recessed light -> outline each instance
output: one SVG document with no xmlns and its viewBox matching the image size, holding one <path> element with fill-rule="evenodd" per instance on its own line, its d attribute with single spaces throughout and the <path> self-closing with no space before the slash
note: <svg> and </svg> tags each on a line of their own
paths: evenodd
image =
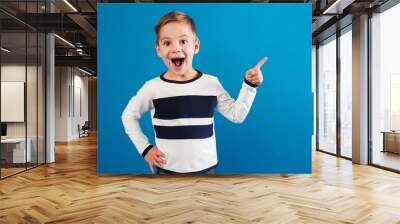
<svg viewBox="0 0 400 224">
<path fill-rule="evenodd" d="M 4 47 L 1 47 L 1 51 L 3 51 L 7 53 L 10 53 L 12 51 Z"/>
<path fill-rule="evenodd" d="M 78 67 L 77 66 L 78 70 L 79 70 L 84 73 L 90 75 L 91 76 L 93 75 L 89 72 Z"/>
<path fill-rule="evenodd" d="M 64 1 L 73 11 L 78 12 L 78 10 L 69 2 L 67 1 L 69 0 L 64 0 Z"/>
<path fill-rule="evenodd" d="M 74 45 L 65 39 L 60 36 L 56 34 L 53 35 L 68 45 L 74 48 L 75 48 L 75 45 Z"/>
</svg>

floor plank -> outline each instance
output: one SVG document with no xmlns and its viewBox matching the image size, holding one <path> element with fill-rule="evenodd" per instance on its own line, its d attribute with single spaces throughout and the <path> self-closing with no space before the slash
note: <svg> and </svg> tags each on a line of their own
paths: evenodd
<svg viewBox="0 0 400 224">
<path fill-rule="evenodd" d="M 400 175 L 373 167 L 356 165 L 347 160 L 341 159 L 319 152 L 313 152 L 313 175 L 224 175 L 212 177 L 198 176 L 175 177 L 171 176 L 160 177 L 140 175 L 97 175 L 96 170 L 96 138 L 93 136 L 68 143 L 56 143 L 56 163 L 42 166 L 0 181 L 0 223 L 375 223 L 400 223 Z"/>
</svg>

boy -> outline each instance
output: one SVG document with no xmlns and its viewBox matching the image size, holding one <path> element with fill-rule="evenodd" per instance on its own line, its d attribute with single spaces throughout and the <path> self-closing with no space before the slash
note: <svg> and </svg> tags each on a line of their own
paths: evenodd
<svg viewBox="0 0 400 224">
<path fill-rule="evenodd" d="M 236 123 L 243 122 L 249 111 L 256 94 L 256 88 L 264 80 L 260 68 L 268 58 L 263 58 L 256 66 L 247 71 L 237 101 L 233 100 L 223 88 L 216 77 L 202 73 L 192 67 L 193 56 L 199 52 L 200 42 L 197 36 L 195 25 L 192 19 L 187 15 L 181 12 L 174 11 L 162 16 L 155 26 L 156 38 L 156 53 L 162 59 L 168 70 L 160 76 L 146 82 L 137 93 L 129 102 L 122 114 L 122 119 L 125 130 L 135 146 L 147 162 L 153 174 L 155 165 L 159 174 L 172 173 L 214 173 L 217 163 L 216 142 L 214 132 L 214 124 L 213 114 L 215 108 L 228 119 Z M 142 132 L 138 121 L 145 112 L 150 109 L 155 136 L 156 145 L 151 145 L 146 137 Z"/>
</svg>

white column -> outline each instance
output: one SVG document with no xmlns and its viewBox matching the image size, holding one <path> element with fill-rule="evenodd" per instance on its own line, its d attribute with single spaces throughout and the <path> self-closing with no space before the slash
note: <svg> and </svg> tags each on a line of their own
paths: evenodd
<svg viewBox="0 0 400 224">
<path fill-rule="evenodd" d="M 353 31 L 352 38 L 352 53 L 353 51 L 352 61 L 353 65 L 352 70 L 353 75 L 352 80 L 352 96 L 353 94 L 352 105 L 352 162 L 359 164 L 368 164 L 368 16 L 365 14 L 357 18 L 353 19 L 352 30 Z"/>
<path fill-rule="evenodd" d="M 54 34 L 50 33 L 46 35 L 46 63 L 47 61 L 46 70 L 46 163 L 50 163 L 55 162 L 55 147 L 54 143 L 55 125 L 55 49 Z M 48 0 L 46 5 L 47 9 L 47 12 L 53 12 L 54 8 L 53 4 Z"/>
<path fill-rule="evenodd" d="M 54 34 L 47 34 L 46 39 L 47 50 L 46 54 L 47 60 L 47 70 L 46 83 L 47 87 L 46 94 L 46 101 L 47 105 L 46 112 L 47 117 L 46 118 L 46 142 L 47 146 L 46 151 L 46 163 L 51 163 L 55 161 L 54 135 L 55 133 L 55 74 L 54 69 L 55 65 L 55 61 L 54 46 L 55 48 L 54 39 Z"/>
</svg>

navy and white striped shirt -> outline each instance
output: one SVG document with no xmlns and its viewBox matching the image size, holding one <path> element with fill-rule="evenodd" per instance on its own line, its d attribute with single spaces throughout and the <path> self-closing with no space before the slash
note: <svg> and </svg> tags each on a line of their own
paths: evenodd
<svg viewBox="0 0 400 224">
<path fill-rule="evenodd" d="M 190 80 L 184 81 L 180 81 L 168 80 L 162 75 L 146 82 L 133 98 L 131 98 L 122 115 L 122 121 L 126 132 L 135 146 L 143 157 L 153 146 L 142 132 L 138 121 L 145 112 L 150 110 L 152 122 L 155 133 L 155 143 L 160 150 L 166 154 L 166 164 L 163 168 L 166 170 L 181 173 L 197 172 L 203 170 L 216 166 L 218 162 L 216 148 L 216 143 L 214 127 L 214 110 L 217 109 L 221 114 L 234 123 L 240 123 L 244 121 L 250 109 L 256 93 L 256 87 L 245 80 L 242 85 L 239 95 L 236 101 L 226 92 L 216 77 L 199 72 L 198 76 Z"/>
</svg>

